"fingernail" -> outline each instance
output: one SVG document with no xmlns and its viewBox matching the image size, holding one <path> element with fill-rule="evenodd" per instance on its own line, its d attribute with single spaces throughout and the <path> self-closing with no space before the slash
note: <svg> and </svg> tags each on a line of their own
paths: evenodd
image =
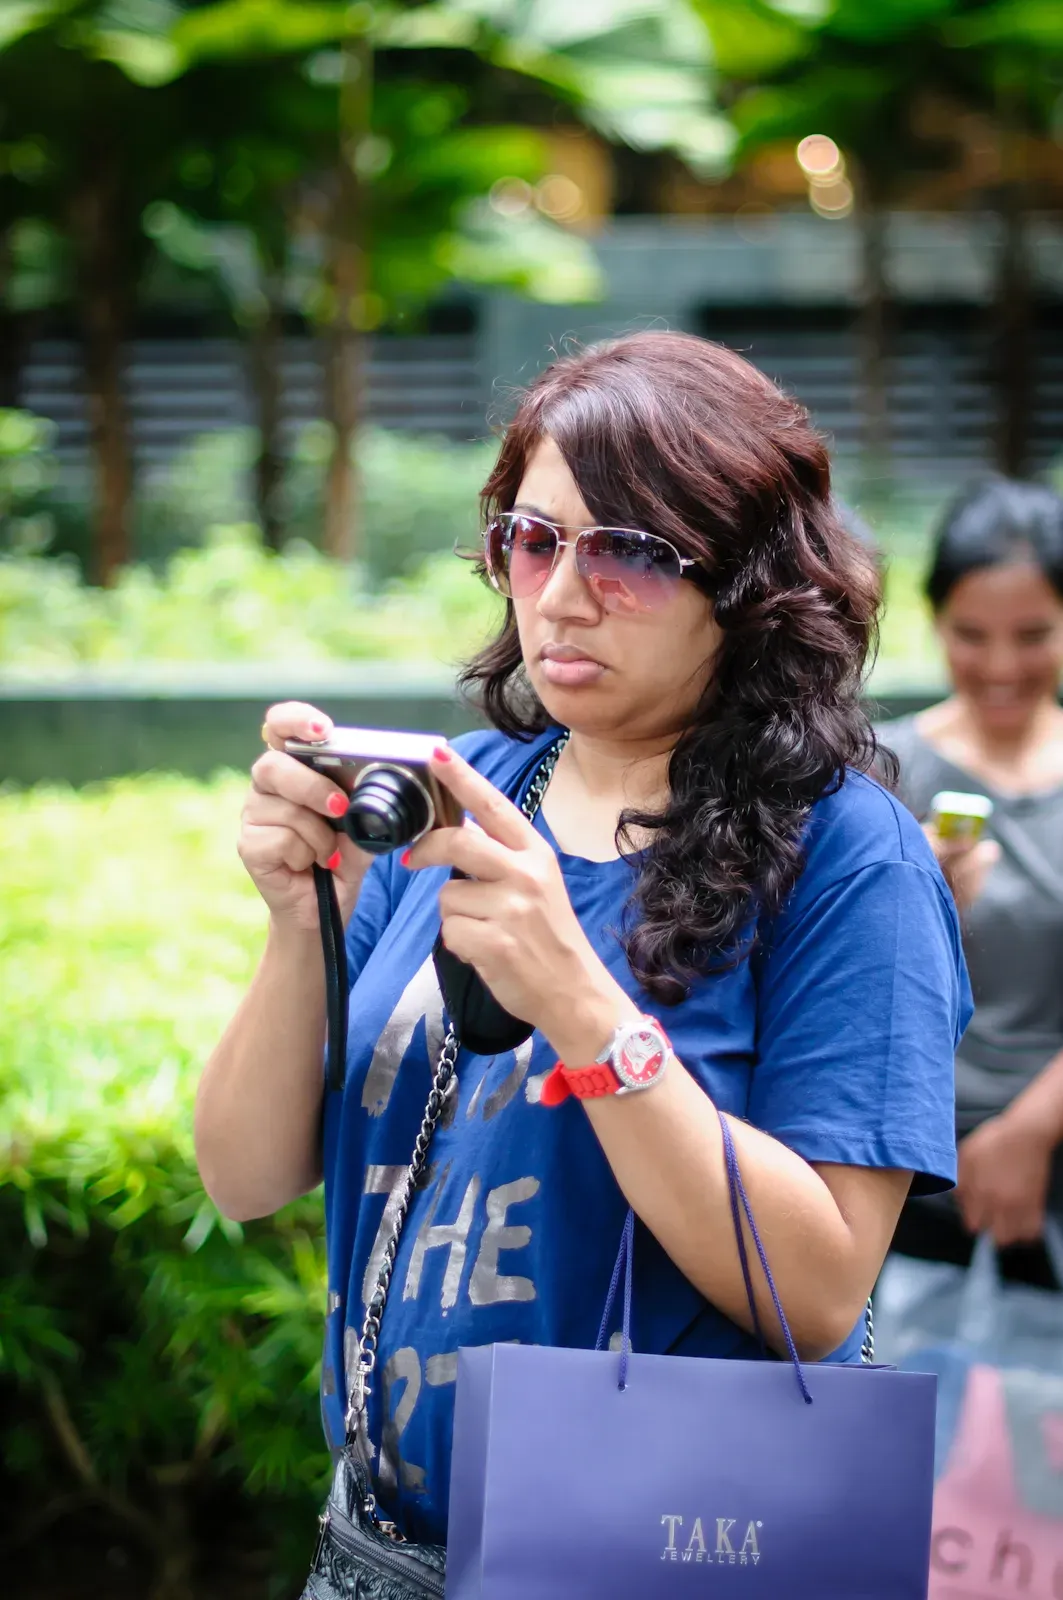
<svg viewBox="0 0 1063 1600">
<path fill-rule="evenodd" d="M 442 763 L 450 762 L 452 758 L 452 754 L 448 747 L 442 745 L 436 747 L 433 753 L 435 759 Z"/>
<path fill-rule="evenodd" d="M 346 796 L 340 793 L 336 793 L 329 796 L 327 803 L 327 809 L 332 816 L 338 818 L 342 816 L 346 813 L 348 806 L 348 802 Z"/>
<path fill-rule="evenodd" d="M 311 734 L 320 736 L 324 734 L 326 730 L 324 722 L 318 721 L 312 721 L 309 724 Z"/>
<path fill-rule="evenodd" d="M 328 869 L 333 872 L 337 871 L 341 864 L 341 851 L 337 848 L 326 864 Z"/>
<path fill-rule="evenodd" d="M 409 868 L 410 864 L 411 849 L 406 849 L 402 854 L 400 858 L 400 865 L 404 868 Z"/>
</svg>

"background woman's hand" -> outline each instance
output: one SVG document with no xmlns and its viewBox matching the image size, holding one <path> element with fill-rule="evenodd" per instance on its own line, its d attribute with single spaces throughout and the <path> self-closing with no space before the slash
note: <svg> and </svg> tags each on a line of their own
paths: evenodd
<svg viewBox="0 0 1063 1600">
<path fill-rule="evenodd" d="M 943 839 L 933 824 L 925 824 L 923 829 L 952 892 L 961 915 L 967 912 L 983 891 L 987 876 L 1000 857 L 1000 846 L 995 840 L 983 839 L 976 842 L 962 839 Z"/>
<path fill-rule="evenodd" d="M 325 739 L 333 732 L 331 719 L 310 705 L 289 701 L 269 708 L 262 731 L 269 747 L 252 767 L 251 784 L 243 807 L 238 853 L 274 918 L 310 932 L 318 929 L 318 910 L 312 872 L 313 864 L 333 867 L 341 912 L 345 922 L 355 906 L 363 877 L 372 859 L 325 820 L 346 810 L 346 798 L 339 786 L 284 752 L 285 738 Z"/>
<path fill-rule="evenodd" d="M 960 1142 L 956 1196 L 966 1228 L 972 1233 L 989 1232 L 999 1247 L 1038 1240 L 1043 1232 L 1054 1140 L 1043 1126 L 1036 1126 L 1013 1107 L 981 1124 Z"/>
</svg>

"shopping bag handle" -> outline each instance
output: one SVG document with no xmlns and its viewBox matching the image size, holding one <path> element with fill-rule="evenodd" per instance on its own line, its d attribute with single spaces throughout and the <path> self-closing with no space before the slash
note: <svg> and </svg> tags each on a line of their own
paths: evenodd
<svg viewBox="0 0 1063 1600">
<path fill-rule="evenodd" d="M 1004 1288 L 1000 1278 L 998 1250 L 990 1234 L 983 1232 L 976 1238 L 969 1266 L 965 1275 L 959 1306 L 957 1333 L 961 1342 L 975 1349 L 988 1350 L 997 1334 L 997 1319 Z M 1047 1257 L 1058 1282 L 1063 1288 L 1063 1229 L 1054 1217 L 1045 1217 L 1042 1238 Z"/>
<path fill-rule="evenodd" d="M 742 1178 L 730 1128 L 724 1115 L 716 1107 L 721 1129 L 731 1211 L 737 1247 L 751 1320 L 762 1350 L 767 1348 L 756 1303 L 742 1220 L 744 1213 L 770 1293 L 799 1389 L 805 1402 L 811 1404 L 813 1399 L 806 1382 L 802 1366 L 777 1290 Z M 604 1349 L 622 1272 L 624 1276 L 624 1290 L 618 1387 L 626 1390 L 631 1350 L 632 1280 L 635 1212 L 629 1207 L 624 1223 L 619 1251 L 612 1275 L 595 1349 L 599 1351 Z"/>
</svg>

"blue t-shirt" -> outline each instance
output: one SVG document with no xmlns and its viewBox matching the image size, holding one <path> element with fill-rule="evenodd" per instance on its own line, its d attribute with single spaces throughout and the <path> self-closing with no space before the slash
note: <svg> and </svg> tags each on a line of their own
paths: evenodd
<svg viewBox="0 0 1063 1600">
<path fill-rule="evenodd" d="M 631 860 L 594 862 L 560 852 L 541 815 L 535 824 L 555 848 L 574 910 L 606 966 L 644 1009 L 661 1016 L 678 1057 L 720 1108 L 761 1128 L 810 1161 L 913 1170 L 918 1192 L 947 1188 L 955 1177 L 953 1056 L 971 1007 L 954 906 L 922 833 L 909 813 L 875 782 L 853 773 L 814 806 L 807 829 L 805 868 L 782 914 L 761 924 L 759 948 L 744 964 L 699 981 L 683 1004 L 662 1010 L 634 981 L 615 932 L 636 878 Z M 537 1103 L 555 1055 L 538 1033 L 524 1047 L 492 1058 L 460 1054 L 457 1091 L 433 1142 L 428 1180 L 416 1194 L 401 1240 L 382 1329 L 370 1418 L 380 1501 L 412 1538 L 445 1539 L 455 1376 L 458 1347 L 513 1341 L 593 1348 L 627 1207 L 581 1104 L 573 1099 L 552 1110 Z M 326 1097 L 324 1144 L 330 1296 L 322 1379 L 324 1420 L 330 1445 L 340 1444 L 347 1378 L 387 1226 L 388 1199 L 409 1161 L 443 1038 L 441 1001 L 431 959 L 444 868 L 410 873 L 389 855 L 368 872 L 346 939 L 352 982 L 347 1080 L 343 1094 Z M 633 1343 L 637 1351 L 757 1358 L 757 1342 L 705 1300 L 641 1226 L 635 1254 Z M 511 798 L 557 730 L 528 745 L 486 732 L 457 741 L 467 760 Z M 859 1361 L 862 1322 L 831 1360 Z"/>
</svg>

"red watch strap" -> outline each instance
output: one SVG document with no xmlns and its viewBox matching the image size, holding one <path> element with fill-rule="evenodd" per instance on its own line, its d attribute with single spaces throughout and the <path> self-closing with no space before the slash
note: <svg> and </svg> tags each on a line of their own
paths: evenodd
<svg viewBox="0 0 1063 1600">
<path fill-rule="evenodd" d="M 595 1064 L 580 1068 L 568 1068 L 559 1061 L 544 1082 L 540 1097 L 540 1103 L 549 1107 L 561 1104 L 570 1094 L 579 1099 L 596 1098 L 617 1092 L 621 1084 L 609 1064 Z"/>
</svg>

